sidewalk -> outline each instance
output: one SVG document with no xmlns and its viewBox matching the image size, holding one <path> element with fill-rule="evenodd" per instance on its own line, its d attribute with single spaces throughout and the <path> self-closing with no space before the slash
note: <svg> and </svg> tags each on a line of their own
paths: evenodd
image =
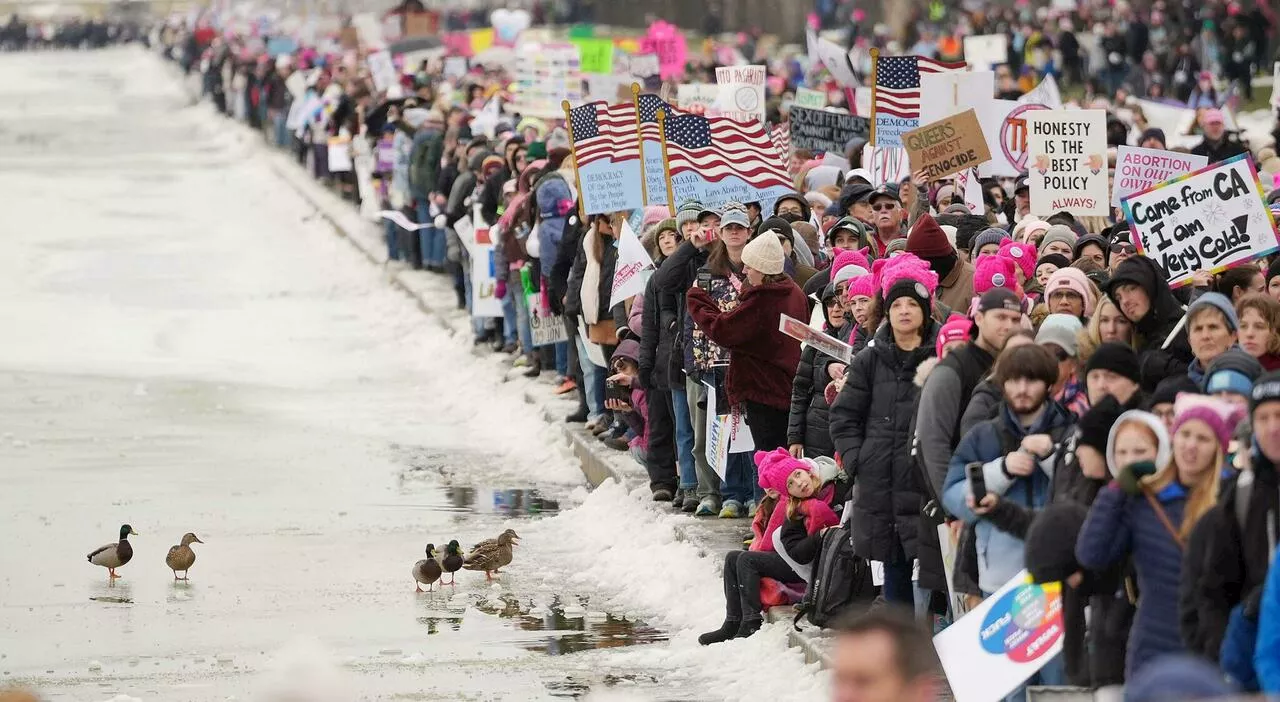
<svg viewBox="0 0 1280 702">
<path fill-rule="evenodd" d="M 332 227 L 335 234 L 347 240 L 373 264 L 385 267 L 387 282 L 413 299 L 428 318 L 462 343 L 471 343 L 471 324 L 468 315 L 453 304 L 456 298 L 450 281 L 440 274 L 387 266 L 387 256 L 381 227 L 361 217 L 355 206 L 315 180 L 284 153 L 263 145 L 261 151 L 264 159 L 276 175 L 316 208 L 317 215 Z M 526 402 L 536 407 L 551 429 L 561 432 L 578 458 L 583 475 L 593 488 L 611 479 L 623 484 L 628 490 L 647 485 L 647 474 L 628 454 L 607 448 L 578 424 L 566 424 L 562 419 L 577 408 L 576 396 L 556 397 L 547 373 L 540 380 L 529 383 L 524 394 Z M 747 520 L 696 519 L 687 516 L 676 529 L 676 537 L 695 545 L 704 553 L 721 553 L 742 547 L 742 537 L 750 529 Z M 804 632 L 790 631 L 789 644 L 802 649 L 807 663 L 818 662 L 828 667 L 829 638 L 815 627 L 807 624 Z M 490 362 L 496 375 L 507 371 L 519 378 L 519 369 L 509 370 L 505 354 L 495 354 L 480 346 L 474 352 L 478 362 Z M 790 622 L 793 615 L 789 608 L 768 612 L 767 620 Z M 261 138 L 256 133 L 237 123 L 236 127 L 249 139 Z"/>
</svg>

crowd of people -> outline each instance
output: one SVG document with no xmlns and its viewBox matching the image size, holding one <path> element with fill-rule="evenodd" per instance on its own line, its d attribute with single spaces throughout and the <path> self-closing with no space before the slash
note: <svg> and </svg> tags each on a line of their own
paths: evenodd
<svg viewBox="0 0 1280 702">
<path fill-rule="evenodd" d="M 473 316 L 475 340 L 579 403 L 566 418 L 645 467 L 653 500 L 695 517 L 751 520 L 750 544 L 724 558 L 725 621 L 700 639 L 708 645 L 756 632 L 766 605 L 793 602 L 804 590 L 825 534 L 843 523 L 858 557 L 876 562 L 878 595 L 940 629 L 1026 569 L 1037 582 L 1063 582 L 1065 649 L 1027 683 L 1106 686 L 1136 680 L 1177 653 L 1214 664 L 1236 689 L 1280 691 L 1280 572 L 1269 572 L 1280 518 L 1280 262 L 1260 259 L 1171 288 L 1166 272 L 1140 252 L 1118 207 L 1110 218 L 1031 212 L 1027 177 L 982 180 L 983 205 L 972 211 L 959 185 L 915 174 L 898 182 L 876 183 L 857 142 L 848 145 L 843 169 L 805 152 L 792 155 L 796 191 L 765 202 L 683 203 L 582 215 L 571 139 L 563 125 L 510 112 L 509 72 L 479 65 L 446 78 L 439 57 L 403 68 L 394 90 L 378 89 L 360 50 L 329 57 L 307 47 L 272 57 L 242 37 L 174 25 L 159 33 L 164 53 L 194 74 L 217 109 L 251 126 L 345 196 L 403 216 L 382 219 L 389 265 L 422 269 L 452 281 L 458 308 L 474 310 L 482 291 L 460 231 L 488 222 L 501 317 Z M 1214 163 L 1244 152 L 1260 163 L 1275 155 L 1275 143 L 1250 143 L 1227 131 L 1218 90 L 1263 66 L 1268 10 L 1218 3 L 1157 4 L 1056 14 L 1055 36 L 1043 33 L 1041 10 L 965 15 L 970 30 L 1010 32 L 1009 91 L 1026 71 L 1106 83 L 1098 93 L 1168 94 L 1199 108 L 1200 152 Z M 611 301 L 623 236 L 633 225 L 654 264 L 641 294 Z M 822 86 L 827 76 L 787 58 L 769 66 L 784 87 L 772 100 L 779 119 L 797 86 Z M 754 448 L 716 459 L 708 426 L 727 413 L 730 426 L 748 429 Z M 375 162 L 372 194 L 351 168 L 329 168 L 335 137 Z M 1123 102 L 1111 104 L 1122 126 L 1110 143 L 1164 147 L 1165 134 L 1121 122 Z M 783 315 L 806 322 L 848 348 L 802 342 L 778 330 Z M 1099 32 L 1103 63 L 1088 61 L 1073 32 L 1082 20 Z M 914 38 L 912 51 L 946 57 L 954 42 L 926 32 Z M 852 632 L 902 632 L 890 617 L 850 626 Z M 556 319 L 557 342 L 536 343 L 534 325 Z M 1266 200 L 1277 212 L 1280 193 L 1269 184 Z M 943 545 L 956 552 L 954 568 L 944 567 Z M 297 103 L 322 107 L 298 116 Z"/>
</svg>

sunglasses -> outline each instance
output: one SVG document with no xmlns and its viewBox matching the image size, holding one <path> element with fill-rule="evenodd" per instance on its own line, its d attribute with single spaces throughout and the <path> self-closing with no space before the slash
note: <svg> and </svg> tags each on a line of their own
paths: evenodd
<svg viewBox="0 0 1280 702">
<path fill-rule="evenodd" d="M 876 212 L 887 211 L 892 211 L 898 208 L 897 203 L 884 203 L 886 204 L 872 205 L 872 210 Z"/>
<path fill-rule="evenodd" d="M 1130 254 L 1136 254 L 1136 246 L 1130 243 L 1119 242 L 1111 244 L 1110 249 L 1111 253 Z"/>
</svg>

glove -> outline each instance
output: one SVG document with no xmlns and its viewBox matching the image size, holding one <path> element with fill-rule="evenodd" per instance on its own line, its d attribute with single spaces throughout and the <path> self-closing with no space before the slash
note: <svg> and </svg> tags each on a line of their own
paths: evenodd
<svg viewBox="0 0 1280 702">
<path fill-rule="evenodd" d="M 434 218 L 433 223 L 436 228 L 445 228 L 447 225 L 447 219 L 444 214 L 440 214 Z"/>
<path fill-rule="evenodd" d="M 1140 461 L 1125 466 L 1121 469 L 1116 477 L 1117 483 L 1121 490 L 1130 495 L 1141 495 L 1141 479 L 1156 472 L 1156 467 L 1153 461 Z"/>
<path fill-rule="evenodd" d="M 507 281 L 504 279 L 499 279 L 496 284 L 495 289 L 495 296 L 500 299 L 504 299 L 506 297 L 507 289 Z"/>
</svg>

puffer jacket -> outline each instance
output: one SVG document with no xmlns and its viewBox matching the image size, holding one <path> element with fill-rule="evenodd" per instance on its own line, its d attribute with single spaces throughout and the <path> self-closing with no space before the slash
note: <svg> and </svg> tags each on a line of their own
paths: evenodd
<svg viewBox="0 0 1280 702">
<path fill-rule="evenodd" d="M 895 562 L 899 543 L 908 559 L 915 558 L 920 511 L 925 501 L 925 492 L 913 463 L 910 432 L 920 394 L 914 380 L 919 364 L 934 354 L 938 325 L 926 318 L 920 346 L 904 355 L 895 347 L 890 324 L 883 325 L 865 349 L 856 355 L 846 372 L 846 383 L 830 409 L 831 436 L 844 473 L 857 490 L 852 519 L 855 551 L 866 559 Z"/>
<path fill-rule="evenodd" d="M 641 328 L 632 330 L 640 334 L 640 377 L 642 385 L 647 388 L 658 389 L 683 388 L 682 378 L 672 376 L 670 369 L 671 357 L 676 335 L 678 315 L 677 306 L 669 300 L 671 296 L 660 293 L 656 272 L 647 283 L 642 297 L 633 308 L 641 307 Z"/>
<path fill-rule="evenodd" d="M 828 370 L 829 363 L 843 363 L 809 345 L 802 349 L 801 358 L 792 387 L 792 396 L 788 421 L 787 444 L 803 444 L 806 457 L 833 456 L 834 450 L 829 425 L 829 407 L 825 395 L 825 389 L 832 379 Z M 835 286 L 828 285 L 821 302 L 826 320 L 825 332 L 834 335 L 839 331 L 831 327 L 830 318 L 826 313 L 826 302 L 836 296 Z"/>
<path fill-rule="evenodd" d="M 685 352 L 689 342 L 687 321 L 686 292 L 695 281 L 697 272 L 707 261 L 707 252 L 694 246 L 690 241 L 684 241 L 671 256 L 664 260 L 650 281 L 658 304 L 658 321 L 665 328 L 670 322 L 671 342 L 667 372 L 668 382 L 673 386 L 681 385 L 683 375 L 686 371 L 685 362 Z"/>
<path fill-rule="evenodd" d="M 534 195 L 539 218 L 539 225 L 537 229 L 541 256 L 545 258 L 553 256 L 550 252 L 556 251 L 566 230 L 570 217 L 576 218 L 573 191 L 563 176 L 557 172 L 551 172 L 542 176 L 534 186 Z"/>
</svg>

